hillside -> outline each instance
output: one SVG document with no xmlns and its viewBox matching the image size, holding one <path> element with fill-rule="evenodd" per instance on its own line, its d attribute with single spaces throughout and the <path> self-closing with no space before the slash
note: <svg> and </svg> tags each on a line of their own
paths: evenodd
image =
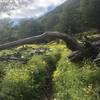
<svg viewBox="0 0 100 100">
<path fill-rule="evenodd" d="M 0 61 L 0 99 L 3 100 L 28 100 L 26 99 L 35 100 L 56 100 L 54 99 L 61 100 L 89 100 L 93 99 L 94 100 L 99 100 L 100 98 L 100 94 L 99 96 L 100 90 L 100 77 L 99 79 L 100 73 L 100 68 L 94 63 L 89 60 L 86 60 L 81 63 L 76 64 L 71 62 L 68 58 L 68 55 L 72 52 L 68 49 L 64 46 L 66 45 L 53 43 L 54 44 L 42 45 L 27 45 L 24 47 L 21 46 L 11 50 L 5 50 L 0 52 L 0 56 L 7 57 L 16 57 L 20 59 L 16 60 L 6 60 Z M 25 59 L 23 61 L 19 60 L 21 59 Z"/>
<path fill-rule="evenodd" d="M 99 14 L 99 2 L 98 0 L 94 1 L 94 0 L 93 1 L 75 0 L 68 0 L 61 5 L 57 7 L 52 11 L 37 19 L 32 18 L 28 19 L 27 18 L 23 19 L 19 19 L 15 18 L 15 22 L 14 19 L 7 19 L 9 20 L 3 19 L 5 20 L 0 22 L 3 22 L 1 26 L 2 26 L 0 32 L 0 43 L 3 44 L 1 43 L 17 40 L 23 38 L 32 36 L 40 34 L 46 31 L 56 31 L 63 32 L 67 34 L 74 35 L 78 33 L 80 33 L 92 30 L 98 30 L 96 31 L 100 32 L 100 28 L 99 27 L 100 23 Z M 87 4 L 91 2 L 91 3 L 88 7 Z"/>
<path fill-rule="evenodd" d="M 83 31 L 78 28 L 79 27 L 81 26 L 80 20 L 80 16 L 79 12 L 80 13 L 79 9 L 80 5 L 80 0 L 69 0 L 65 2 L 61 5 L 56 8 L 52 11 L 48 13 L 44 16 L 43 16 L 39 19 L 43 25 L 43 26 L 45 29 L 46 30 L 50 30 L 54 31 L 52 30 L 57 30 L 63 32 L 72 34 L 70 33 L 77 33 L 81 31 Z M 74 24 L 71 24 L 72 23 Z"/>
<path fill-rule="evenodd" d="M 99 31 L 100 21 L 98 17 L 100 16 L 99 14 L 100 10 L 100 2 L 97 0 L 91 0 L 93 1 L 87 0 L 89 1 L 83 0 L 68 0 L 61 5 L 56 8 L 55 9 L 44 16 L 43 15 L 40 19 L 41 22 L 40 22 L 43 26 L 44 30 L 48 30 L 64 32 L 68 34 L 74 34 L 83 32 L 91 30 L 95 30 Z"/>
</svg>

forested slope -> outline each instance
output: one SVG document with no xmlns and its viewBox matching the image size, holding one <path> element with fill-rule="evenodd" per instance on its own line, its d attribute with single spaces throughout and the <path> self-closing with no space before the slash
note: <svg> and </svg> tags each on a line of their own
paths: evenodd
<svg viewBox="0 0 100 100">
<path fill-rule="evenodd" d="M 93 1 L 89 0 L 68 0 L 58 7 L 53 11 L 49 13 L 41 18 L 42 21 L 41 21 L 44 26 L 45 29 L 48 30 L 57 30 L 67 33 L 71 34 L 76 33 L 78 33 L 86 31 L 93 29 L 99 29 L 100 23 L 100 21 L 98 17 L 100 16 L 99 11 L 100 13 L 100 2 L 97 0 L 91 0 Z"/>
<path fill-rule="evenodd" d="M 1 21 L 1 25 L 0 26 L 5 26 L 0 28 L 0 42 L 3 43 L 9 41 L 17 40 L 18 39 L 23 38 L 40 34 L 44 32 L 45 31 L 58 31 L 66 33 L 72 35 L 79 33 L 80 33 L 91 30 L 97 30 L 99 32 L 100 21 L 99 17 L 100 7 L 100 2 L 97 0 L 68 0 L 61 5 L 54 9 L 53 11 L 49 12 L 43 16 L 37 19 L 32 19 L 34 18 L 29 19 L 25 18 L 26 19 L 16 19 L 16 18 L 12 20 L 10 19 L 3 19 L 3 21 Z M 16 22 L 17 20 L 17 24 Z"/>
</svg>

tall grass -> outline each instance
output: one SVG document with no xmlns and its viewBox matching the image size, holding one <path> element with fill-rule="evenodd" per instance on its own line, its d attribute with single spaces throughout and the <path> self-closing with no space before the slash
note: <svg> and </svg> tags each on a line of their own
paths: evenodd
<svg viewBox="0 0 100 100">
<path fill-rule="evenodd" d="M 100 100 L 100 70 L 99 66 L 98 66 L 89 60 L 85 60 L 81 63 L 76 64 L 71 62 L 68 58 L 68 56 L 71 52 L 71 51 L 67 49 L 65 45 L 49 44 L 50 45 L 45 45 L 42 47 L 51 49 L 50 50 L 50 51 L 40 54 L 38 54 L 32 55 L 27 64 L 22 64 L 17 61 L 11 62 L 0 62 L 0 100 L 43 100 L 47 99 L 48 100 L 53 94 L 52 100 L 54 99 L 59 100 Z M 31 45 L 31 47 L 26 47 L 27 49 L 21 51 L 22 57 L 26 58 L 30 57 L 30 53 L 33 49 L 34 48 L 39 48 L 42 46 Z M 15 53 L 16 51 L 18 52 L 23 48 L 21 47 L 20 47 L 16 49 L 8 52 L 7 50 L 5 51 L 0 52 L 0 55 L 6 55 Z"/>
<path fill-rule="evenodd" d="M 77 65 L 71 62 L 67 59 L 66 54 L 64 51 L 62 54 L 62 58 L 60 60 L 58 64 L 57 69 L 54 73 L 53 76 L 53 80 L 55 85 L 54 86 L 55 91 L 54 98 L 56 98 L 58 100 L 100 100 L 100 76 L 99 78 L 100 74 L 100 68 L 95 65 L 95 64 L 90 61 L 83 61 L 85 62 L 81 64 L 77 64 Z"/>
</svg>

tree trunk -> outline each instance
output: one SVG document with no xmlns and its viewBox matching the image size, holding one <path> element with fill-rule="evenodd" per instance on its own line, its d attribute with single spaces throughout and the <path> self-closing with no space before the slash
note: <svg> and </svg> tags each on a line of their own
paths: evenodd
<svg viewBox="0 0 100 100">
<path fill-rule="evenodd" d="M 54 32 L 46 32 L 42 34 L 37 36 L 27 38 L 12 42 L 3 44 L 4 45 L 0 45 L 0 50 L 8 49 L 18 46 L 26 44 L 41 43 L 42 43 L 47 39 L 52 38 L 50 39 L 55 40 L 55 38 L 61 39 L 66 43 L 67 47 L 73 51 L 73 53 L 68 57 L 73 61 L 80 61 L 84 58 L 88 58 L 90 57 L 91 59 L 95 59 L 94 61 L 98 61 L 96 59 L 100 59 L 98 58 L 98 54 L 100 54 L 100 42 L 99 38 L 100 38 L 98 35 L 97 38 L 97 42 L 96 40 L 96 36 L 94 40 L 96 41 L 91 40 L 89 37 L 86 37 L 86 39 L 83 43 L 82 41 L 82 44 L 78 43 L 77 40 L 76 40 L 72 37 L 71 36 L 64 33 Z"/>
<path fill-rule="evenodd" d="M 8 49 L 18 46 L 26 44 L 40 43 L 44 42 L 45 39 L 52 38 L 53 39 L 58 38 L 63 40 L 64 42 L 65 40 L 66 45 L 67 43 L 68 48 L 72 50 L 73 51 L 82 49 L 81 48 L 80 44 L 75 40 L 75 39 L 68 35 L 64 33 L 54 32 L 46 32 L 41 35 L 36 36 L 27 38 L 12 42 L 3 44 L 4 45 L 0 45 L 0 50 Z"/>
</svg>

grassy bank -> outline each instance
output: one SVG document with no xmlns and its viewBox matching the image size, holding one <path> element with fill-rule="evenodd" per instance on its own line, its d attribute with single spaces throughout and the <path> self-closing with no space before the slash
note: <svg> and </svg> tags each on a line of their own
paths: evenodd
<svg viewBox="0 0 100 100">
<path fill-rule="evenodd" d="M 0 52 L 0 56 L 14 55 L 16 52 L 21 55 L 19 56 L 22 58 L 27 59 L 27 63 L 24 64 L 18 61 L 2 62 L 0 62 L 0 100 L 44 100 L 47 98 L 48 100 L 52 98 L 52 99 L 61 100 L 100 100 L 100 77 L 99 79 L 100 73 L 100 68 L 89 60 L 85 60 L 81 63 L 77 63 L 77 64 L 71 62 L 68 58 L 68 56 L 71 52 L 71 51 L 67 49 L 65 45 L 59 44 L 53 43 L 55 44 L 41 45 L 31 45 L 29 46 L 19 47 L 15 49 L 9 50 L 5 50 Z"/>
</svg>

